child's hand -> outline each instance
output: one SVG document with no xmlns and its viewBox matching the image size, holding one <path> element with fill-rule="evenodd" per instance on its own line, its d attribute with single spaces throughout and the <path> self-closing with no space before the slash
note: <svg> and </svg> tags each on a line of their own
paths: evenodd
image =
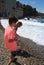
<svg viewBox="0 0 44 65">
<path fill-rule="evenodd" d="M 17 37 L 13 40 L 17 41 L 18 38 Z"/>
<path fill-rule="evenodd" d="M 11 39 L 8 39 L 9 42 L 13 42 L 15 40 Z"/>
</svg>

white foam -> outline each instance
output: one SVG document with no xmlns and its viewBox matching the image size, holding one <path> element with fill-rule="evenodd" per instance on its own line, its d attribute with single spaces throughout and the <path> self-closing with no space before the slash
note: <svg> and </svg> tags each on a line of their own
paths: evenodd
<svg viewBox="0 0 44 65">
<path fill-rule="evenodd" d="M 41 23 L 39 22 L 35 19 L 27 20 L 21 19 L 23 20 L 18 20 L 20 21 L 24 24 L 28 25 L 39 26 L 44 26 L 44 23 Z"/>
<path fill-rule="evenodd" d="M 9 19 L 1 19 L 1 25 L 5 28 L 9 25 L 8 20 Z"/>
<path fill-rule="evenodd" d="M 18 34 L 23 37 L 28 38 L 34 41 L 35 42 L 37 42 L 37 44 L 42 45 L 44 45 L 44 23 L 41 23 L 36 20 L 37 19 L 32 19 L 28 20 L 20 19 L 19 22 L 20 20 L 23 24 L 22 27 L 18 29 L 17 34 Z M 1 22 L 1 23 L 5 29 L 8 24 L 8 19 L 4 19 L 6 20 L 2 19 Z"/>
</svg>

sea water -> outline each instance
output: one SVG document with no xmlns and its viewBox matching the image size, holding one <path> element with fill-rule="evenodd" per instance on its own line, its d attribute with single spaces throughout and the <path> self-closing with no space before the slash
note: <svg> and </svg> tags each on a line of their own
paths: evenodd
<svg viewBox="0 0 44 65">
<path fill-rule="evenodd" d="M 18 21 L 22 22 L 23 26 L 22 24 L 22 27 L 18 28 L 17 34 L 18 34 L 23 37 L 33 40 L 35 42 L 37 43 L 35 44 L 44 45 L 44 19 L 38 18 L 34 19 L 30 18 L 29 20 L 27 19 L 21 19 Z M 10 25 L 8 23 L 8 19 L 1 19 L 1 24 L 2 24 L 4 28 L 8 25 Z"/>
</svg>

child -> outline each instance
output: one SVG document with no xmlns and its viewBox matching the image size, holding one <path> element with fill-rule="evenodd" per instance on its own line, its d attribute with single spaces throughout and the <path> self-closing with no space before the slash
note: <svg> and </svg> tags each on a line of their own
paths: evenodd
<svg viewBox="0 0 44 65">
<path fill-rule="evenodd" d="M 12 17 L 10 17 L 9 20 L 9 25 L 5 30 L 4 38 L 5 44 L 6 49 L 10 51 L 11 53 L 10 60 L 9 58 L 8 65 L 10 65 L 13 60 L 15 59 L 17 47 L 16 42 L 16 28 L 15 30 L 16 24 L 18 20 L 15 16 Z"/>
</svg>

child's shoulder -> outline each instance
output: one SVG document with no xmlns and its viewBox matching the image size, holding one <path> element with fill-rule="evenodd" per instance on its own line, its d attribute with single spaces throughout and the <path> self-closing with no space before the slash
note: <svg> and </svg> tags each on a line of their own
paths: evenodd
<svg viewBox="0 0 44 65">
<path fill-rule="evenodd" d="M 8 25 L 5 29 L 5 32 L 10 33 L 8 32 L 12 31 L 12 28 L 9 26 Z"/>
</svg>

